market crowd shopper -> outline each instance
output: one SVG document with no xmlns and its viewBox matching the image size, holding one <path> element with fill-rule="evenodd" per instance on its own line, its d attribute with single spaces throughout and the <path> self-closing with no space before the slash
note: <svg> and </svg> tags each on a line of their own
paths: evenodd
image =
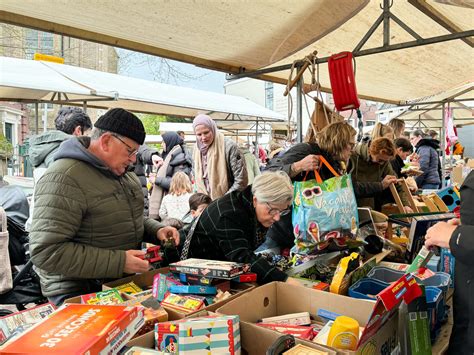
<svg viewBox="0 0 474 355">
<path fill-rule="evenodd" d="M 427 189 L 438 189 L 441 183 L 440 172 L 440 162 L 437 150 L 439 150 L 439 141 L 426 135 L 420 130 L 416 130 L 411 135 L 410 141 L 415 148 L 415 151 L 419 157 L 418 163 L 423 174 L 415 178 L 418 188 Z"/>
<path fill-rule="evenodd" d="M 453 319 L 453 325 L 448 352 L 450 354 L 474 354 L 474 210 L 472 206 L 474 203 L 474 172 L 471 171 L 465 181 L 460 190 L 461 196 L 460 220 L 452 220 L 448 222 L 440 222 L 427 230 L 425 245 L 428 247 L 438 246 L 444 248 L 449 248 L 455 259 L 454 282 Z"/>
<path fill-rule="evenodd" d="M 30 160 L 34 169 L 33 177 L 36 184 L 46 170 L 54 161 L 54 156 L 62 142 L 74 136 L 80 136 L 89 134 L 93 126 L 89 116 L 81 109 L 76 107 L 64 107 L 59 110 L 55 120 L 55 126 L 56 130 L 47 131 L 37 136 L 33 136 L 30 141 L 30 147 L 28 152 Z M 30 215 L 25 226 L 26 230 L 30 230 L 34 208 L 34 199 L 30 204 Z"/>
<path fill-rule="evenodd" d="M 130 112 L 118 108 L 107 111 L 96 123 L 91 137 L 70 138 L 61 145 L 55 157 L 55 161 L 47 170 L 36 186 L 34 215 L 30 239 L 31 258 L 41 279 L 42 292 L 55 304 L 60 304 L 67 298 L 101 290 L 102 279 L 121 278 L 124 274 L 149 271 L 149 263 L 136 257 L 145 253 L 140 250 L 142 241 L 158 244 L 160 240 L 166 240 L 171 236 L 179 244 L 179 236 L 175 228 L 162 226 L 159 222 L 143 217 L 144 203 L 140 182 L 134 172 L 128 172 L 128 167 L 135 162 L 138 149 L 145 139 L 145 132 L 142 122 Z"/>
<path fill-rule="evenodd" d="M 293 198 L 293 187 L 289 178 L 284 172 L 265 172 L 255 178 L 253 185 L 247 187 L 242 191 L 233 191 L 214 201 L 202 212 L 193 233 L 188 234 L 183 249 L 184 257 L 217 260 L 224 260 L 251 264 L 251 272 L 256 273 L 258 282 L 262 284 L 274 281 L 285 281 L 288 277 L 285 273 L 272 266 L 264 259 L 254 254 L 254 250 L 263 242 L 267 229 L 283 215 L 288 214 Z"/>
<path fill-rule="evenodd" d="M 236 143 L 230 139 L 224 137 L 223 133 L 219 132 L 216 123 L 207 115 L 200 114 L 196 116 L 193 122 L 193 127 L 196 137 L 196 145 L 193 156 L 195 184 L 197 188 L 197 192 L 208 194 L 212 199 L 218 198 L 228 193 L 238 190 L 243 190 L 248 184 L 248 179 L 245 160 Z"/>
</svg>

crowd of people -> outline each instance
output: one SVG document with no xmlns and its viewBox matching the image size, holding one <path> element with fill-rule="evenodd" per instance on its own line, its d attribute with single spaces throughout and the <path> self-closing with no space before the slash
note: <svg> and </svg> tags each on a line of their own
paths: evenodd
<svg viewBox="0 0 474 355">
<path fill-rule="evenodd" d="M 223 135 L 211 117 L 201 114 L 193 119 L 193 128 L 196 139 L 194 147 L 186 146 L 183 132 L 166 132 L 162 134 L 161 150 L 144 145 L 146 131 L 138 116 L 119 108 L 109 110 L 93 125 L 83 110 L 66 108 L 60 111 L 56 120 L 56 130 L 33 138 L 30 153 L 35 170 L 35 190 L 29 229 L 31 257 L 41 280 L 42 291 L 54 304 L 61 304 L 66 298 L 98 290 L 105 280 L 148 270 L 148 261 L 143 260 L 142 241 L 155 244 L 172 241 L 177 251 L 177 258 L 185 259 L 191 257 L 249 263 L 259 283 L 278 281 L 295 282 L 254 252 L 263 246 L 291 247 L 294 243 L 291 216 L 293 196 L 293 182 L 314 178 L 316 169 L 324 180 L 332 177 L 334 173 L 320 162 L 322 156 L 338 174 L 350 174 L 358 205 L 380 210 L 384 204 L 393 201 L 388 187 L 404 176 L 402 169 L 406 161 L 419 166 L 422 174 L 415 179 L 420 188 L 431 189 L 440 187 L 439 141 L 418 130 L 406 139 L 404 122 L 395 118 L 387 125 L 378 123 L 370 136 L 357 143 L 355 129 L 346 122 L 337 122 L 328 125 L 309 142 L 295 144 L 288 148 L 273 142 L 267 151 L 256 145 L 258 157 L 249 151 L 250 145 L 241 146 Z M 430 237 L 428 244 L 450 244 L 462 260 L 466 254 L 457 247 L 465 241 L 459 239 L 467 226 L 456 227 L 453 223 L 442 242 Z M 399 191 L 407 212 L 411 212 L 404 191 Z M 449 236 L 458 235 L 457 240 L 447 242 Z M 463 223 L 470 223 L 470 217 L 464 217 Z"/>
</svg>

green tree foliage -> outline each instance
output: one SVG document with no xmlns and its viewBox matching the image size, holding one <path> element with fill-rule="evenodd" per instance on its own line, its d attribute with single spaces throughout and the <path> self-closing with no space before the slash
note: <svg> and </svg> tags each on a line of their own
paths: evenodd
<svg viewBox="0 0 474 355">
<path fill-rule="evenodd" d="M 4 158 L 11 158 L 13 154 L 13 146 L 0 132 L 0 156 Z"/>
<path fill-rule="evenodd" d="M 187 122 L 185 118 L 172 117 L 164 115 L 142 114 L 140 114 L 140 118 L 142 121 L 145 128 L 146 133 L 152 135 L 156 135 L 160 134 L 160 122 L 171 122 L 182 123 Z"/>
</svg>

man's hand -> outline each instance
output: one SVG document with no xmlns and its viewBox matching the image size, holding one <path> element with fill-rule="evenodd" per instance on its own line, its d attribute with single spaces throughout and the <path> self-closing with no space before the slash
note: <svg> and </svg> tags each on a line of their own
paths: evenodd
<svg viewBox="0 0 474 355">
<path fill-rule="evenodd" d="M 411 207 L 407 206 L 404 206 L 404 209 L 405 213 L 410 214 L 410 213 L 414 213 L 414 212 Z"/>
<path fill-rule="evenodd" d="M 461 225 L 461 223 L 460 219 L 456 218 L 454 218 L 447 221 L 448 224 L 456 226 Z"/>
<path fill-rule="evenodd" d="M 165 242 L 169 239 L 173 239 L 175 246 L 178 246 L 180 242 L 179 234 L 176 228 L 168 226 L 166 227 L 160 228 L 157 233 L 157 237 L 160 242 Z"/>
<path fill-rule="evenodd" d="M 382 181 L 383 189 L 385 189 L 389 187 L 392 183 L 396 183 L 397 181 L 397 177 L 390 175 L 386 175 Z"/>
<path fill-rule="evenodd" d="M 147 260 L 143 260 L 137 257 L 139 255 L 145 255 L 146 252 L 141 250 L 126 250 L 126 256 L 125 263 L 123 272 L 127 274 L 140 273 L 149 271 L 149 263 Z"/>
<path fill-rule="evenodd" d="M 163 159 L 159 156 L 157 154 L 153 154 L 152 157 L 152 162 L 155 167 L 158 168 L 162 165 L 163 165 Z"/>
<path fill-rule="evenodd" d="M 448 222 L 439 222 L 428 229 L 425 238 L 425 246 L 427 247 L 436 246 L 444 248 L 449 248 L 449 242 L 454 231 L 457 227 L 457 225 L 452 224 Z"/>
<path fill-rule="evenodd" d="M 303 159 L 299 161 L 294 163 L 292 167 L 295 172 L 299 173 L 303 171 L 313 171 L 319 168 L 319 157 L 316 155 L 308 155 Z"/>
</svg>

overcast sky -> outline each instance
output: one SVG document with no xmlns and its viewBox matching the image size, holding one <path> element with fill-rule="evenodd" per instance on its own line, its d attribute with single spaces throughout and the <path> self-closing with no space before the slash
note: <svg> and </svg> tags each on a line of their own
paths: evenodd
<svg viewBox="0 0 474 355">
<path fill-rule="evenodd" d="M 185 63 L 169 60 L 165 64 L 161 58 L 139 53 L 132 53 L 129 51 L 121 49 L 117 49 L 119 56 L 119 74 L 149 80 L 154 80 L 168 84 L 193 88 L 201 90 L 224 93 L 225 73 L 204 69 Z M 173 69 L 169 72 L 167 64 L 171 65 Z"/>
</svg>

